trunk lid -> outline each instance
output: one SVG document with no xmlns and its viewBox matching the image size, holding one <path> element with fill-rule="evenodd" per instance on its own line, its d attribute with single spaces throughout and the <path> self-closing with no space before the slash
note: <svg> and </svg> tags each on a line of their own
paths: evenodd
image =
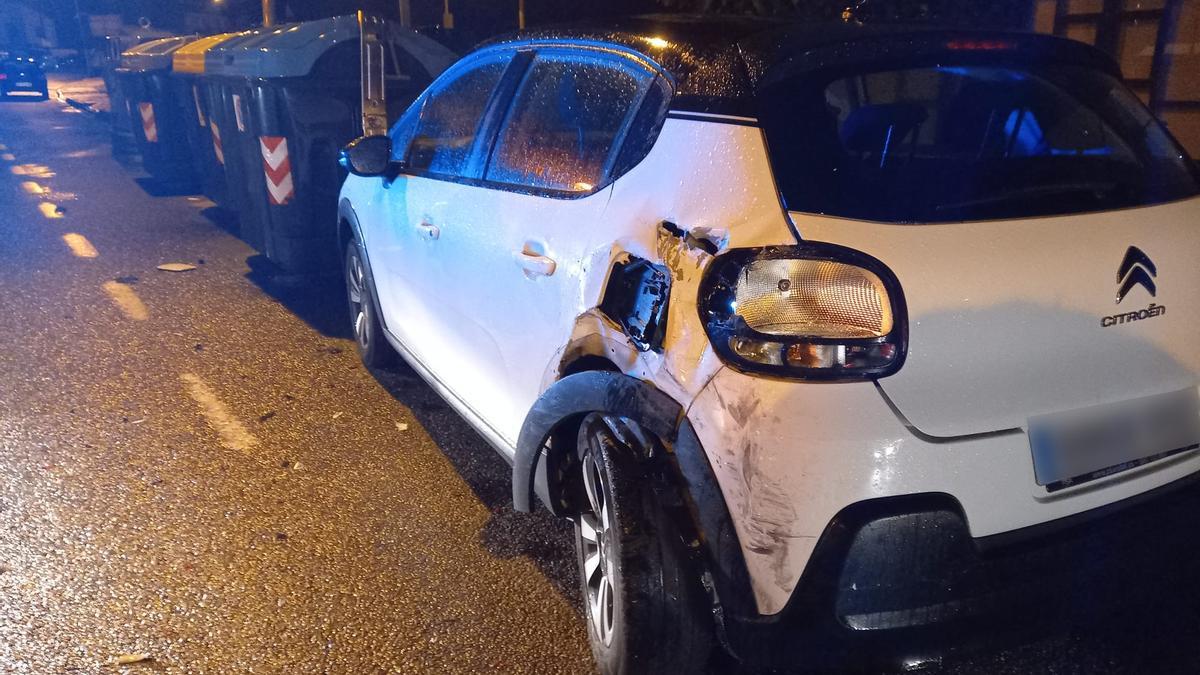
<svg viewBox="0 0 1200 675">
<path fill-rule="evenodd" d="M 897 374 L 878 381 L 882 391 L 917 430 L 931 436 L 948 437 L 1025 427 L 1029 417 L 1195 387 L 1200 369 L 1200 265 L 1199 198 L 1157 206 L 1069 216 L 951 224 L 905 225 L 791 214 L 803 239 L 837 243 L 871 254 L 889 266 L 899 279 L 908 306 L 909 346 L 906 362 Z"/>
</svg>

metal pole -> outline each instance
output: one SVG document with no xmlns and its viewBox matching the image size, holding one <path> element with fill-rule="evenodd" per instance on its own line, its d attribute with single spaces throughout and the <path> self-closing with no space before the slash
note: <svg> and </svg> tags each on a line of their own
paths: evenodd
<svg viewBox="0 0 1200 675">
<path fill-rule="evenodd" d="M 518 0 L 518 29 L 524 30 L 526 26 L 525 11 L 525 0 Z"/>
<path fill-rule="evenodd" d="M 442 27 L 447 30 L 454 30 L 454 16 L 450 8 L 450 0 L 444 0 L 444 9 Z"/>
<path fill-rule="evenodd" d="M 263 24 L 264 27 L 272 27 L 275 23 L 274 0 L 262 0 Z"/>
<path fill-rule="evenodd" d="M 399 0 L 399 7 L 400 23 L 403 28 L 412 28 L 411 4 L 411 0 Z"/>
</svg>

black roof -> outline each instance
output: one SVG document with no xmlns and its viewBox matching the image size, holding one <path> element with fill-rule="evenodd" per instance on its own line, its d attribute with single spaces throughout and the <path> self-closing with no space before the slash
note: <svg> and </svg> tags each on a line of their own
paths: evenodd
<svg viewBox="0 0 1200 675">
<path fill-rule="evenodd" d="M 746 114 L 751 95 L 757 87 L 785 74 L 849 64 L 895 63 L 897 59 L 925 56 L 935 58 L 1045 60 L 1080 63 L 1120 74 L 1117 66 L 1107 55 L 1088 45 L 1046 35 L 927 26 L 828 21 L 820 22 L 729 16 L 667 14 L 632 17 L 605 24 L 575 24 L 520 32 L 491 41 L 488 45 L 557 42 L 614 45 L 636 52 L 658 65 L 676 81 L 675 109 Z"/>
</svg>

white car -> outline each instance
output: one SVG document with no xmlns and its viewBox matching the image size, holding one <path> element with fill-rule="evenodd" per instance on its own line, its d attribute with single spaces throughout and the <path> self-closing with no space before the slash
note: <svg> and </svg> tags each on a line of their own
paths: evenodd
<svg viewBox="0 0 1200 675">
<path fill-rule="evenodd" d="M 1157 527 L 1174 536 L 1195 524 L 1167 506 L 1124 509 L 1135 497 L 1160 496 L 1200 470 L 1197 328 L 1200 324 L 1200 189 L 1191 160 L 1123 83 L 1114 62 L 1089 46 L 1046 36 L 662 18 L 630 21 L 616 28 L 524 34 L 483 46 L 443 74 L 394 125 L 389 137 L 366 137 L 347 147 L 339 213 L 354 331 L 362 357 L 372 367 L 397 351 L 513 465 L 514 507 L 528 511 L 536 501 L 575 523 L 589 635 L 602 672 L 689 672 L 721 648 L 747 664 L 840 667 L 922 657 L 1050 616 L 1090 614 L 1106 589 L 1137 584 L 1108 559 Z"/>
</svg>

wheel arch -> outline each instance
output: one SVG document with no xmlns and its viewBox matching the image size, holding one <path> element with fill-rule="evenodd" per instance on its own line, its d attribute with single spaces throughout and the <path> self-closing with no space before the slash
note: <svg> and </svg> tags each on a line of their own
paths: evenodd
<svg viewBox="0 0 1200 675">
<path fill-rule="evenodd" d="M 589 412 L 603 412 L 637 420 L 649 431 L 665 441 L 670 442 L 683 415 L 683 407 L 665 393 L 642 381 L 614 370 L 587 370 L 568 374 L 549 387 L 539 398 L 526 416 L 519 434 L 513 464 L 513 500 L 516 511 L 532 511 L 535 496 L 556 515 L 565 515 L 551 495 L 550 470 L 556 459 L 547 445 L 555 434 L 575 424 Z M 604 359 L 595 355 L 582 354 L 576 364 L 585 359 Z"/>
<path fill-rule="evenodd" d="M 561 464 L 554 455 L 564 452 L 567 448 L 546 447 L 551 438 L 565 429 L 573 435 L 583 417 L 592 412 L 602 412 L 633 419 L 667 445 L 677 472 L 675 487 L 690 506 L 676 511 L 677 522 L 698 537 L 694 544 L 703 566 L 711 576 L 714 600 L 734 616 L 758 616 L 750 578 L 730 512 L 703 447 L 683 407 L 667 394 L 648 383 L 623 373 L 609 370 L 594 370 L 568 374 L 549 388 L 535 404 L 522 427 L 513 464 L 513 495 L 515 511 L 532 511 L 535 497 L 557 516 L 569 516 L 553 495 L 555 468 Z"/>
</svg>

